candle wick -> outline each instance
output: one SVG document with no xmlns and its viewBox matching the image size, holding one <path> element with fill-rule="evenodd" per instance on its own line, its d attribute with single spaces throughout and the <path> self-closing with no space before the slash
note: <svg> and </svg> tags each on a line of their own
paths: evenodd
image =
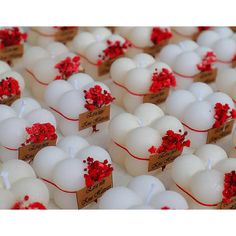
<svg viewBox="0 0 236 236">
<path fill-rule="evenodd" d="M 212 160 L 210 158 L 208 159 L 207 168 L 209 170 L 211 170 L 212 164 Z"/>
<path fill-rule="evenodd" d="M 20 109 L 18 117 L 21 118 L 22 118 L 25 108 L 26 103 L 25 102 L 23 99 L 21 102 Z"/>
<path fill-rule="evenodd" d="M 152 195 L 154 188 L 154 184 L 152 183 L 146 197 L 145 204 L 144 203 L 145 206 L 149 205 Z"/>
<path fill-rule="evenodd" d="M 9 178 L 9 175 L 7 171 L 1 171 L 0 173 L 0 177 L 2 177 L 4 188 L 8 190 L 9 188 L 10 190 L 11 186 L 8 176 Z"/>
</svg>

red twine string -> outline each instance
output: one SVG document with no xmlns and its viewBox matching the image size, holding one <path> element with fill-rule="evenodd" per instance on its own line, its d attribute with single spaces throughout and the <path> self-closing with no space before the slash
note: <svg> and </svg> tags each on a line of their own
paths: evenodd
<svg viewBox="0 0 236 236">
<path fill-rule="evenodd" d="M 1 80 L 0 83 L 0 98 L 3 99 L 3 98 L 11 96 L 15 96 L 20 95 L 21 92 L 20 89 L 18 81 L 12 77 L 6 77 L 6 79 Z"/>
<path fill-rule="evenodd" d="M 15 45 L 19 45 L 23 43 L 27 38 L 27 34 L 25 33 L 20 32 L 20 31 L 19 27 L 14 27 L 10 28 L 0 29 L 0 49 L 3 48 Z"/>
<path fill-rule="evenodd" d="M 29 73 L 37 83 L 38 83 L 45 86 L 49 85 L 49 83 L 46 83 L 42 82 L 39 80 L 37 78 L 33 73 L 34 72 L 29 71 L 31 70 L 25 69 L 27 73 Z"/>
<path fill-rule="evenodd" d="M 38 202 L 28 203 L 27 205 L 28 200 L 29 202 L 29 197 L 27 194 L 22 201 L 18 201 L 14 203 L 14 205 L 10 208 L 13 210 L 45 210 L 47 209 L 42 203 Z"/>
<path fill-rule="evenodd" d="M 101 162 L 90 157 L 88 157 L 87 160 L 84 160 L 83 163 L 87 163 L 87 168 L 83 169 L 88 173 L 84 174 L 85 183 L 87 187 L 90 187 L 94 185 L 95 183 L 96 182 L 100 182 L 106 177 L 110 176 L 113 170 L 113 166 L 112 168 L 111 164 L 108 164 L 108 160 L 103 160 L 105 161 Z"/>
<path fill-rule="evenodd" d="M 63 60 L 59 62 L 59 63 L 55 65 L 55 68 L 59 70 L 60 75 L 58 75 L 53 79 L 55 80 L 59 80 L 63 79 L 64 80 L 68 79 L 72 74 L 80 72 L 79 71 L 80 61 L 80 57 L 78 56 L 74 56 L 73 58 L 69 57 L 67 57 Z"/>
<path fill-rule="evenodd" d="M 224 189 L 222 193 L 223 196 L 222 201 L 224 203 L 230 203 L 232 198 L 236 196 L 236 172 L 234 171 L 232 171 L 228 173 L 225 173 L 224 178 Z"/>
<path fill-rule="evenodd" d="M 64 118 L 70 121 L 76 122 L 80 120 L 77 118 L 76 119 L 70 118 L 64 115 L 64 114 L 57 110 L 52 107 L 48 107 L 58 114 Z"/>
<path fill-rule="evenodd" d="M 170 32 L 168 28 L 153 27 L 150 38 L 151 42 L 152 41 L 154 45 L 157 45 L 166 40 L 170 39 L 172 37 L 172 33 Z"/>
</svg>

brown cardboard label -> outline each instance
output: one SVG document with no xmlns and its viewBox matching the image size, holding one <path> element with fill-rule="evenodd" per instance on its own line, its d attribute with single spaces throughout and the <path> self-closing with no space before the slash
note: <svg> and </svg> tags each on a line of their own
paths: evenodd
<svg viewBox="0 0 236 236">
<path fill-rule="evenodd" d="M 217 128 L 213 128 L 208 131 L 207 139 L 207 143 L 211 143 L 230 134 L 232 131 L 234 123 L 234 120 L 230 120 L 232 121 L 229 121 Z"/>
<path fill-rule="evenodd" d="M 235 68 L 236 66 L 236 60 L 232 61 L 232 68 Z"/>
<path fill-rule="evenodd" d="M 0 104 L 8 105 L 9 106 L 15 101 L 20 98 L 20 95 L 12 95 L 14 96 L 10 96 L 6 98 L 2 99 L 0 99 Z"/>
<path fill-rule="evenodd" d="M 93 126 L 106 121 L 110 120 L 110 104 L 109 106 L 105 106 L 101 108 L 95 109 L 94 111 L 90 111 L 83 113 L 79 115 L 79 131 Z"/>
<path fill-rule="evenodd" d="M 210 83 L 215 81 L 217 74 L 217 70 L 216 68 L 211 71 L 202 72 L 194 76 L 193 80 L 195 81 L 193 82 L 199 82 Z"/>
<path fill-rule="evenodd" d="M 29 162 L 33 160 L 35 156 L 38 152 L 39 151 L 43 148 L 47 146 L 55 146 L 56 144 L 56 139 L 54 140 L 48 140 L 41 143 L 35 144 L 31 144 L 20 147 L 19 150 L 18 159 L 25 161 L 29 161 Z"/>
<path fill-rule="evenodd" d="M 9 46 L 1 49 L 0 50 L 0 60 L 9 61 L 16 58 L 21 57 L 23 54 L 24 49 L 22 44 L 18 45 Z"/>
<path fill-rule="evenodd" d="M 113 184 L 112 179 L 112 175 L 106 177 L 99 182 L 96 182 L 93 186 L 89 187 L 86 187 L 80 190 L 76 193 L 78 208 L 79 209 L 81 209 L 85 207 L 89 204 L 101 197 L 105 191 L 106 192 L 108 189 L 112 188 Z"/>
<path fill-rule="evenodd" d="M 143 52 L 145 53 L 152 54 L 150 55 L 154 56 L 161 51 L 161 50 L 164 46 L 168 44 L 169 40 L 168 38 L 167 40 L 163 40 L 160 44 L 157 44 L 151 47 L 147 47 L 143 49 Z"/>
<path fill-rule="evenodd" d="M 174 150 L 172 150 L 168 152 L 164 152 L 155 154 L 150 156 L 149 162 L 148 169 L 149 172 L 163 167 L 172 162 L 180 155 L 181 155 L 182 151 L 183 150 L 172 149 Z"/>
<path fill-rule="evenodd" d="M 230 27 L 233 32 L 236 32 L 236 26 L 232 26 Z"/>
<path fill-rule="evenodd" d="M 236 209 L 236 197 L 233 197 L 230 202 L 231 203 L 225 203 L 221 202 L 218 206 L 217 208 L 220 209 Z"/>
<path fill-rule="evenodd" d="M 55 35 L 55 40 L 61 42 L 65 43 L 72 40 L 76 35 L 78 31 L 78 28 L 74 28 L 74 27 L 61 30 L 63 29 L 58 29 L 57 33 Z"/>
<path fill-rule="evenodd" d="M 144 95 L 143 99 L 143 103 L 152 103 L 157 105 L 165 101 L 167 98 L 169 94 L 170 89 L 168 88 L 164 88 L 162 89 L 157 93 L 148 94 Z"/>
<path fill-rule="evenodd" d="M 116 57 L 116 58 L 109 60 L 108 60 L 104 62 L 100 65 L 98 67 L 98 75 L 101 76 L 102 76 L 110 72 L 110 68 L 112 64 L 115 60 L 119 58 L 120 57 Z"/>
</svg>

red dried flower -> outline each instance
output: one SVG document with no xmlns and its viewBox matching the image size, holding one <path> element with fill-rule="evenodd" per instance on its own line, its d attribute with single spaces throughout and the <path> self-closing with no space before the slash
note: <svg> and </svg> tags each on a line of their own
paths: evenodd
<svg viewBox="0 0 236 236">
<path fill-rule="evenodd" d="M 217 128 L 224 124 L 224 123 L 230 119 L 235 119 L 236 117 L 236 111 L 235 109 L 231 109 L 230 111 L 230 108 L 228 104 L 224 104 L 224 105 L 220 103 L 216 103 L 214 109 L 215 109 L 215 113 L 214 117 L 216 121 L 215 122 L 213 125 L 213 128 Z"/>
<path fill-rule="evenodd" d="M 170 210 L 171 208 L 167 206 L 165 206 L 160 209 L 162 210 Z"/>
<path fill-rule="evenodd" d="M 209 50 L 203 58 L 201 63 L 197 65 L 197 68 L 201 71 L 211 71 L 213 69 L 213 65 L 216 61 L 217 60 L 216 58 L 216 54 L 214 52 L 210 51 Z"/>
<path fill-rule="evenodd" d="M 9 28 L 1 29 L 0 32 L 0 48 L 4 48 L 9 46 L 18 45 L 22 44 L 27 38 L 27 34 L 25 33 L 20 32 L 20 31 L 19 27 L 11 27 L 13 28 Z"/>
<path fill-rule="evenodd" d="M 38 143 L 42 143 L 43 141 L 50 140 L 55 140 L 57 137 L 56 131 L 54 126 L 52 124 L 48 123 L 40 124 L 41 123 L 36 123 L 35 125 L 34 123 L 32 127 L 28 127 L 27 126 L 26 131 L 29 137 L 26 141 L 25 143 L 27 144 Z"/>
<path fill-rule="evenodd" d="M 1 80 L 0 85 L 0 98 L 3 98 L 16 95 L 20 95 L 21 92 L 20 89 L 18 81 L 16 80 L 12 77 L 6 77 L 6 79 Z"/>
<path fill-rule="evenodd" d="M 224 189 L 222 193 L 223 197 L 222 202 L 225 203 L 230 203 L 231 199 L 231 198 L 236 196 L 236 173 L 235 171 L 231 171 L 231 172 L 225 174 L 224 177 Z"/>
<path fill-rule="evenodd" d="M 99 182 L 105 178 L 106 177 L 110 176 L 113 170 L 113 168 L 110 163 L 109 165 L 107 160 L 105 160 L 102 162 L 96 160 L 95 162 L 94 159 L 90 157 L 88 157 L 87 160 L 82 161 L 85 163 L 87 163 L 87 168 L 83 170 L 88 172 L 85 175 L 84 173 L 85 183 L 87 187 L 91 187 L 95 182 Z"/>
<path fill-rule="evenodd" d="M 38 202 L 34 202 L 27 205 L 27 201 L 29 201 L 29 197 L 27 194 L 23 199 L 22 201 L 18 201 L 14 203 L 14 205 L 10 208 L 13 210 L 37 210 L 35 209 L 39 210 L 43 210 L 47 209 L 42 203 Z"/>
<path fill-rule="evenodd" d="M 171 38 L 172 37 L 172 33 L 170 32 L 168 28 L 153 27 L 150 39 L 155 45 L 159 44 L 164 41 Z"/>
<path fill-rule="evenodd" d="M 124 55 L 125 51 L 130 47 L 131 47 L 131 43 L 127 40 L 123 43 L 117 40 L 118 41 L 113 42 L 109 40 L 107 40 L 107 48 L 102 51 L 104 53 L 101 55 L 99 55 L 100 60 L 99 58 L 97 61 L 97 65 L 101 65 L 103 61 L 105 61 L 117 58 L 118 57 Z"/>
<path fill-rule="evenodd" d="M 102 87 L 98 85 L 95 85 L 95 86 L 91 88 L 87 91 L 88 90 L 84 90 L 85 95 L 84 96 L 86 100 L 85 108 L 89 110 L 90 111 L 92 111 L 97 108 L 100 108 L 106 105 L 109 105 L 114 99 L 108 91 L 104 90 L 102 90 Z"/>
<path fill-rule="evenodd" d="M 162 70 L 159 74 L 156 67 L 155 71 L 152 76 L 152 83 L 149 89 L 149 91 L 153 93 L 157 93 L 159 91 L 163 88 L 175 87 L 176 85 L 176 79 L 174 75 L 168 69 L 164 68 Z"/>
<path fill-rule="evenodd" d="M 208 26 L 201 26 L 197 27 L 199 32 L 206 31 L 204 30 L 208 30 L 212 27 Z"/>
<path fill-rule="evenodd" d="M 57 76 L 53 79 L 55 80 L 59 80 L 63 79 L 64 80 L 68 79 L 68 77 L 75 73 L 78 73 L 79 71 L 80 61 L 80 57 L 78 56 L 74 56 L 73 58 L 69 57 L 67 57 L 63 60 L 59 62 L 59 63 L 55 65 L 55 68 L 59 70 L 60 75 Z"/>
<path fill-rule="evenodd" d="M 158 147 L 152 146 L 148 151 L 152 154 L 166 152 L 176 149 L 181 151 L 184 147 L 189 147 L 190 145 L 190 140 L 185 140 L 187 133 L 187 132 L 182 133 L 184 134 L 175 133 L 174 131 L 170 130 L 168 130 L 164 136 L 162 138 L 162 144 Z"/>
</svg>

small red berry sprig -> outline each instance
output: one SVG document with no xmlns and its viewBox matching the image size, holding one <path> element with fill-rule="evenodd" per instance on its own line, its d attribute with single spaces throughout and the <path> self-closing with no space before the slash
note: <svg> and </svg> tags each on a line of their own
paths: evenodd
<svg viewBox="0 0 236 236">
<path fill-rule="evenodd" d="M 210 51 L 208 52 L 207 52 L 203 58 L 201 63 L 197 65 L 197 68 L 201 71 L 205 72 L 206 71 L 211 71 L 213 68 L 214 63 L 217 61 L 216 54 L 214 52 Z"/>
<path fill-rule="evenodd" d="M 34 144 L 41 143 L 44 141 L 49 140 L 53 140 L 57 139 L 57 136 L 55 128 L 52 124 L 48 123 L 41 124 L 39 123 L 35 123 L 32 127 L 28 127 L 27 126 L 26 131 L 29 137 L 27 139 L 24 145 L 27 144 Z"/>
<path fill-rule="evenodd" d="M 184 134 L 176 133 L 172 130 L 168 130 L 164 136 L 162 138 L 162 144 L 158 147 L 152 146 L 148 151 L 152 154 L 167 152 L 176 149 L 180 151 L 183 150 L 184 147 L 189 147 L 190 145 L 190 140 L 186 140 L 186 138 L 187 132 L 182 133 Z M 181 132 L 181 130 L 178 131 Z"/>
<path fill-rule="evenodd" d="M 204 30 L 208 30 L 212 27 L 208 26 L 201 26 L 197 27 L 199 32 L 206 31 Z"/>
<path fill-rule="evenodd" d="M 6 78 L 0 81 L 0 98 L 3 99 L 12 96 L 16 96 L 21 94 L 21 93 L 18 81 L 12 77 L 6 77 Z"/>
<path fill-rule="evenodd" d="M 13 28 L 9 28 L 1 29 L 0 32 L 0 49 L 3 48 L 15 45 L 19 45 L 23 43 L 27 38 L 27 34 L 20 31 L 19 27 L 11 27 Z"/>
<path fill-rule="evenodd" d="M 213 124 L 213 128 L 217 128 L 224 124 L 229 120 L 231 119 L 235 119 L 236 117 L 236 110 L 234 109 L 230 109 L 229 105 L 228 104 L 216 103 L 214 108 L 215 110 L 215 116 L 214 114 L 215 123 Z"/>
<path fill-rule="evenodd" d="M 22 201 L 18 201 L 14 203 L 14 205 L 10 208 L 13 210 L 45 210 L 47 209 L 42 203 L 38 202 L 28 203 L 29 200 L 29 196 L 27 194 Z"/>
<path fill-rule="evenodd" d="M 166 88 L 175 87 L 176 85 L 176 79 L 173 73 L 168 70 L 169 69 L 163 68 L 161 72 L 158 72 L 158 71 L 156 67 L 155 70 L 152 76 L 152 83 L 149 89 L 150 92 L 155 93 L 159 92 L 161 89 Z"/>
<path fill-rule="evenodd" d="M 65 80 L 72 75 L 79 72 L 80 62 L 80 57 L 78 56 L 74 56 L 73 58 L 69 57 L 67 57 L 63 60 L 59 62 L 59 63 L 55 65 L 55 68 L 58 69 L 60 75 L 58 75 L 53 79 L 56 80 Z"/>
<path fill-rule="evenodd" d="M 94 185 L 96 181 L 97 182 L 100 182 L 106 177 L 110 176 L 113 170 L 113 166 L 112 168 L 111 164 L 108 164 L 108 160 L 103 160 L 105 161 L 101 162 L 97 160 L 95 161 L 92 157 L 88 157 L 87 160 L 85 160 L 82 162 L 87 164 L 87 168 L 83 169 L 88 173 L 84 174 L 84 176 L 86 187 L 90 187 Z"/>
<path fill-rule="evenodd" d="M 222 193 L 223 196 L 222 201 L 224 203 L 230 203 L 232 198 L 236 196 L 236 172 L 234 171 L 232 171 L 228 173 L 225 173 L 224 178 L 224 189 Z"/>
<path fill-rule="evenodd" d="M 172 33 L 167 28 L 153 27 L 152 30 L 151 34 L 150 39 L 153 43 L 155 45 L 157 45 L 166 40 L 170 39 L 172 37 Z"/>
<path fill-rule="evenodd" d="M 110 41 L 112 40 L 107 40 L 106 42 L 108 46 L 106 46 L 108 47 L 101 52 L 103 53 L 98 55 L 99 59 L 97 61 L 97 65 L 100 65 L 105 61 L 111 60 L 123 55 L 124 55 L 127 49 L 132 46 L 130 42 L 128 40 L 124 40 L 126 41 L 122 43 L 118 40 L 114 42 Z"/>
</svg>

